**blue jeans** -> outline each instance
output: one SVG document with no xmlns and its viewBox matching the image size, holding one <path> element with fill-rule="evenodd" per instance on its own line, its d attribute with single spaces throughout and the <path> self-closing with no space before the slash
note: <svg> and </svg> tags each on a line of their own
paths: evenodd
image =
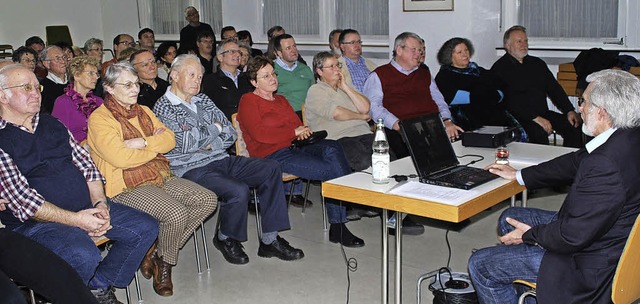
<svg viewBox="0 0 640 304">
<path fill-rule="evenodd" d="M 84 282 L 92 289 L 106 288 L 112 286 L 123 288 L 129 285 L 145 254 L 157 237 L 158 233 L 158 223 L 154 218 L 145 213 L 118 203 L 110 201 L 111 205 L 110 213 L 112 229 L 106 232 L 105 236 L 114 242 L 107 256 L 103 260 L 99 250 L 87 233 L 80 228 L 52 222 L 45 223 L 29 221 L 15 228 L 14 231 L 34 240 L 58 255 L 76 270 Z"/>
<path fill-rule="evenodd" d="M 480 303 L 517 303 L 518 294 L 512 283 L 515 279 L 519 279 L 536 282 L 538 270 L 545 251 L 541 247 L 525 244 L 517 245 L 499 245 L 478 250 L 471 255 L 468 265 L 470 275 Z M 557 212 L 531 208 L 512 207 L 504 211 L 499 218 L 498 229 L 499 234 L 503 235 L 513 230 L 512 226 L 505 221 L 506 217 L 513 218 L 532 227 L 541 224 L 546 224 L 556 219 Z"/>
<path fill-rule="evenodd" d="M 284 148 L 269 155 L 266 158 L 278 161 L 282 167 L 282 171 L 298 176 L 305 179 L 314 180 L 325 181 L 349 174 L 351 170 L 339 143 L 333 140 L 322 140 L 313 144 L 294 149 Z M 327 198 L 326 201 L 327 214 L 329 223 L 334 224 L 347 222 L 345 207 L 339 205 L 338 201 Z"/>
</svg>

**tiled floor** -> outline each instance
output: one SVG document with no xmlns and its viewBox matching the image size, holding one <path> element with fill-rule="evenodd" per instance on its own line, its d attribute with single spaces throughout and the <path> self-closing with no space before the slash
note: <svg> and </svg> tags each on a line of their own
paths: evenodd
<svg viewBox="0 0 640 304">
<path fill-rule="evenodd" d="M 252 214 L 249 218 L 249 240 L 243 244 L 250 259 L 249 264 L 240 266 L 227 263 L 211 243 L 217 216 L 213 217 L 206 222 L 208 248 L 211 259 L 211 270 L 197 273 L 192 239 L 181 252 L 178 265 L 173 270 L 174 293 L 172 297 L 159 297 L 153 290 L 151 281 L 140 278 L 144 303 L 261 303 L 265 304 L 300 303 L 346 303 L 349 295 L 349 303 L 380 303 L 381 247 L 380 218 L 364 219 L 347 224 L 352 232 L 365 240 L 365 248 L 345 249 L 347 257 L 357 259 L 357 271 L 349 273 L 351 285 L 348 291 L 347 268 L 339 245 L 328 242 L 328 233 L 323 231 L 319 192 L 319 187 L 311 186 L 311 199 L 316 203 L 302 215 L 300 209 L 291 207 L 289 211 L 292 229 L 281 234 L 294 246 L 304 250 L 305 258 L 299 261 L 286 262 L 275 259 L 265 259 L 257 256 L 258 241 L 256 237 L 255 218 Z M 418 236 L 404 236 L 403 241 L 403 303 L 416 303 L 416 280 L 421 274 L 447 265 L 447 247 L 445 241 L 445 224 L 423 219 L 418 220 L 427 224 L 425 234 Z M 501 211 L 510 203 L 506 201 L 470 219 L 470 224 L 458 231 L 449 232 L 452 254 L 450 266 L 455 271 L 466 272 L 467 262 L 471 250 L 496 244 L 496 220 Z M 550 190 L 542 190 L 535 193 L 529 201 L 529 206 L 557 210 L 565 196 Z M 422 303 L 432 303 L 432 295 L 423 284 Z M 125 300 L 124 290 L 118 290 L 117 294 L 120 300 Z M 132 284 L 132 303 L 137 299 Z M 396 241 L 392 236 L 390 242 Z"/>
</svg>

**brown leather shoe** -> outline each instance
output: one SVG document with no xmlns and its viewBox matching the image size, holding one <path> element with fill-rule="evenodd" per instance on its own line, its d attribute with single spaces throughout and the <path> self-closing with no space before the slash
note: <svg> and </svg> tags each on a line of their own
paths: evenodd
<svg viewBox="0 0 640 304">
<path fill-rule="evenodd" d="M 147 279 L 151 279 L 153 272 L 154 263 L 156 248 L 157 241 L 152 244 L 142 261 L 140 267 L 140 271 L 143 276 Z"/>
<path fill-rule="evenodd" d="M 173 296 L 173 286 L 171 278 L 172 265 L 165 262 L 160 258 L 159 258 L 156 253 L 154 261 L 153 282 L 153 287 L 155 291 L 158 295 L 165 296 Z"/>
</svg>

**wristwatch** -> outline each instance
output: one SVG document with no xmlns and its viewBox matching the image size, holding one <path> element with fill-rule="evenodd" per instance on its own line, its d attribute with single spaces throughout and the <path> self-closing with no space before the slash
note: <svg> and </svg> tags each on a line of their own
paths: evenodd
<svg viewBox="0 0 640 304">
<path fill-rule="evenodd" d="M 104 203 L 107 208 L 107 210 L 110 210 L 110 203 L 106 200 L 100 200 L 96 202 L 93 205 L 94 208 L 96 208 L 99 204 Z"/>
</svg>

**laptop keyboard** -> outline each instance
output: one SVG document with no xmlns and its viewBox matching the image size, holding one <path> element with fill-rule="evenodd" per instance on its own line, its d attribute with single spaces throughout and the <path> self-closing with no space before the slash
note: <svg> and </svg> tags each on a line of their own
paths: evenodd
<svg viewBox="0 0 640 304">
<path fill-rule="evenodd" d="M 431 176 L 429 177 L 432 179 L 436 179 L 440 181 L 455 184 L 464 184 L 467 182 L 477 182 L 483 180 L 488 180 L 492 179 L 496 177 L 495 175 L 485 170 L 477 168 L 460 166 L 460 167 L 448 172 Z"/>
</svg>

